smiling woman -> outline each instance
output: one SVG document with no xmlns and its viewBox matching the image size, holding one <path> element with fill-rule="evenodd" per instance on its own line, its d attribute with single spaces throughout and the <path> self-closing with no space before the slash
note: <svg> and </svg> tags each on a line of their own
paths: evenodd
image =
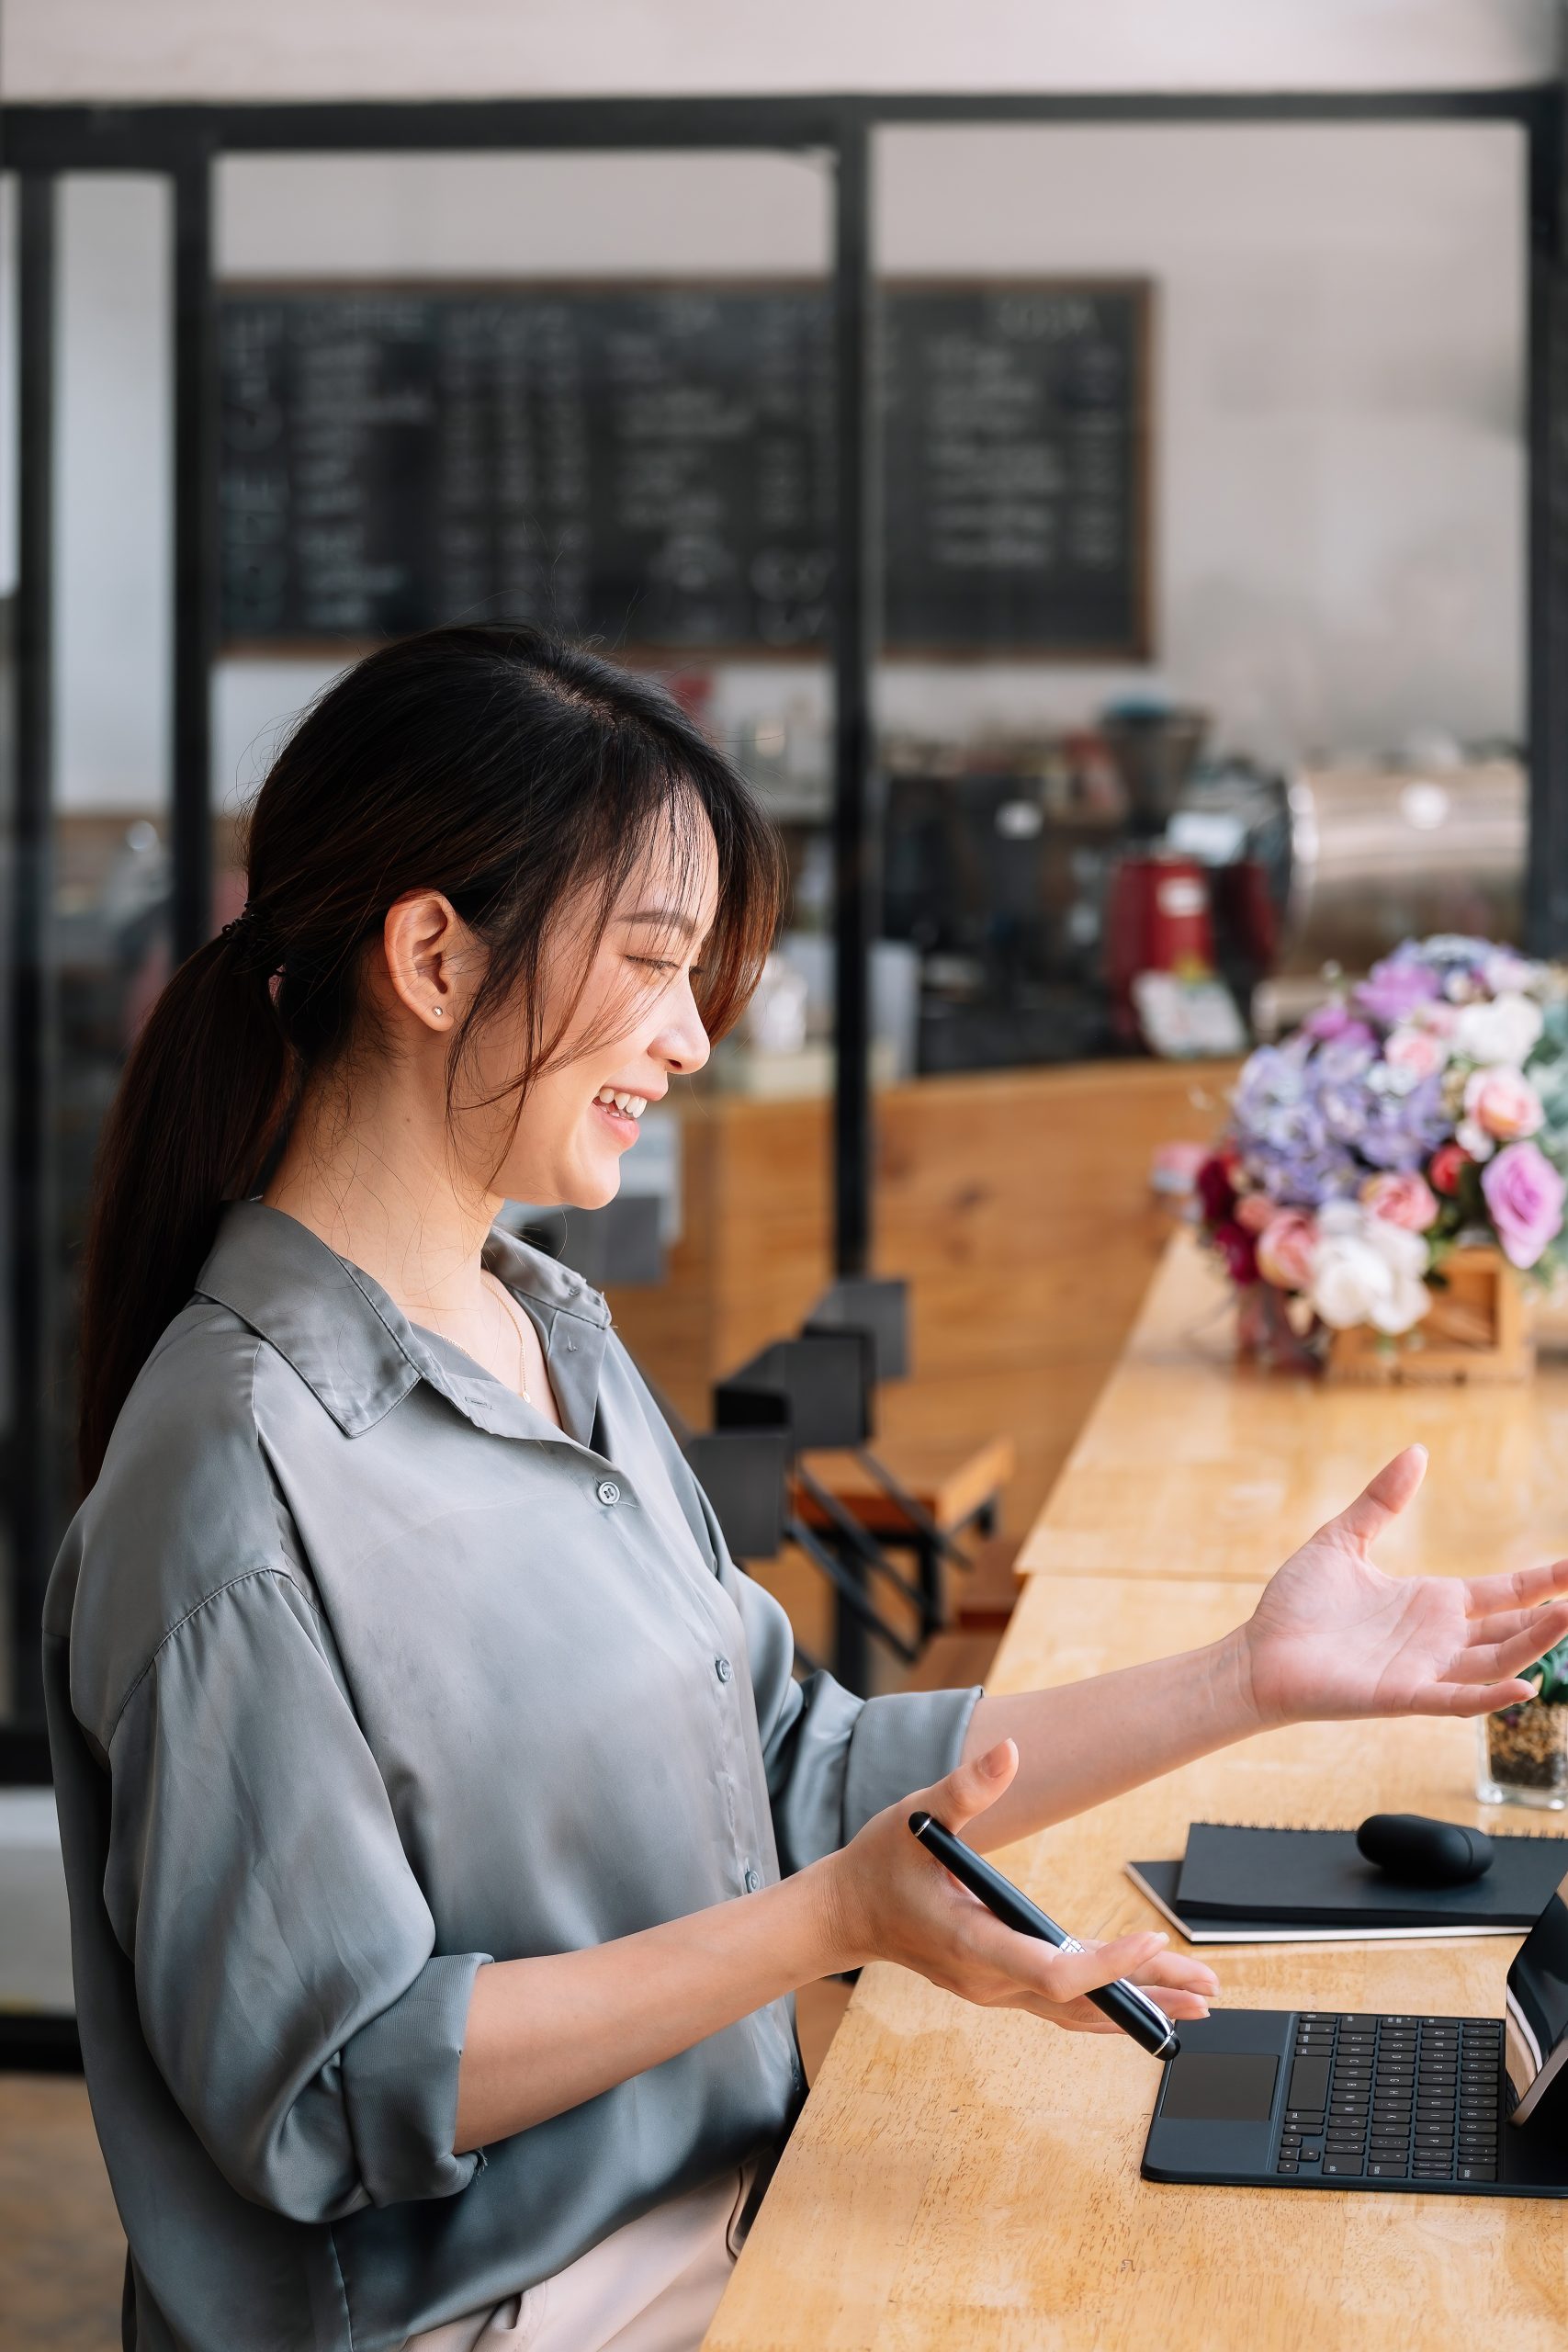
<svg viewBox="0 0 1568 2352">
<path fill-rule="evenodd" d="M 1485 1711 L 1528 1694 L 1517 1669 L 1568 1630 L 1568 1566 L 1463 1583 L 1381 1575 L 1369 1548 L 1420 1482 L 1419 1453 L 1404 1454 L 1280 1570 L 1251 1620 L 1207 1648 L 1107 1679 L 1007 1698 L 962 1690 L 855 1699 L 821 1673 L 798 1680 L 784 1612 L 731 1561 L 713 1513 L 594 1293 L 495 1221 L 508 1196 L 592 1205 L 612 1196 L 643 1107 L 701 1062 L 755 981 L 778 909 L 777 845 L 731 769 L 656 688 L 522 630 L 459 628 L 385 649 L 338 681 L 285 748 L 254 808 L 246 913 L 180 968 L 150 1015 L 107 1127 L 85 1286 L 82 1455 L 91 1489 L 62 1545 L 45 1604 L 45 1679 L 84 2066 L 130 2250 L 126 2344 L 200 2351 L 694 2352 L 713 2313 L 742 2223 L 804 2095 L 790 1997 L 806 1982 L 891 1957 L 960 1994 L 1083 2032 L 1111 2030 L 1089 1994 L 1128 1973 L 1174 2018 L 1202 2016 L 1214 1977 L 1149 1934 L 1057 1951 L 1004 1928 L 907 1835 L 911 1805 L 994 1845 L 1268 1724 L 1315 1714 Z"/>
<path fill-rule="evenodd" d="M 522 627 L 442 629 L 385 648 L 344 673 L 305 716 L 276 762 L 251 812 L 245 911 L 178 971 L 144 1027 L 105 1132 L 87 1256 L 83 1358 L 82 1471 L 91 1484 L 118 1410 L 155 1340 L 188 1295 L 225 1200 L 244 1194 L 283 1153 L 265 1196 L 330 1236 L 370 1221 L 377 1273 L 408 1266 L 412 1234 L 451 1180 L 481 1237 L 504 1196 L 597 1205 L 615 1191 L 615 1162 L 636 1126 L 591 1107 L 603 1091 L 662 1094 L 671 1070 L 698 1066 L 749 996 L 777 920 L 782 872 L 777 841 L 732 768 L 660 688 Z M 351 1137 L 363 1199 L 360 1216 L 324 1199 L 323 1133 Z M 479 1329 L 478 1242 L 465 1236 L 467 1316 Z M 443 1312 L 454 1275 L 438 1247 L 425 1271 Z M 410 1126 L 420 1140 L 416 1170 L 405 1167 Z"/>
</svg>

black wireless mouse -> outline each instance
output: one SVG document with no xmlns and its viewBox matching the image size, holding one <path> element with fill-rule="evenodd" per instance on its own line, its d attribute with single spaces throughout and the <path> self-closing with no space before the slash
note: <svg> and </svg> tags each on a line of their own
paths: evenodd
<svg viewBox="0 0 1568 2352">
<path fill-rule="evenodd" d="M 1491 1839 L 1481 1831 L 1416 1815 L 1377 1814 L 1365 1819 L 1356 1833 L 1357 1847 L 1365 1859 L 1397 1883 L 1434 1888 L 1463 1885 L 1479 1878 L 1490 1868 L 1495 1854 Z"/>
</svg>

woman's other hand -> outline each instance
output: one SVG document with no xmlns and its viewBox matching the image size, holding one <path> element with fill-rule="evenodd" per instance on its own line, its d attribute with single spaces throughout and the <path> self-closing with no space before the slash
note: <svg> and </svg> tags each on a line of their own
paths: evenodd
<svg viewBox="0 0 1568 2352">
<path fill-rule="evenodd" d="M 1389 1577 L 1375 1566 L 1370 1553 L 1378 1534 L 1410 1503 L 1427 1464 L 1424 1447 L 1411 1446 L 1384 1466 L 1352 1505 L 1325 1525 L 1277 1571 L 1241 1634 L 1253 1701 L 1260 1724 L 1415 1713 L 1480 1715 L 1534 1695 L 1519 1673 L 1568 1633 L 1568 1562 L 1472 1579 L 1435 1577 Z"/>
<path fill-rule="evenodd" d="M 876 1959 L 893 1960 L 975 2005 L 1018 2007 L 1071 2030 L 1107 2032 L 1119 2030 L 1085 1996 L 1118 1977 L 1129 1977 L 1175 2019 L 1202 2018 L 1218 1981 L 1202 1962 L 1170 1952 L 1164 1934 L 1138 1933 L 1068 1953 L 1008 1928 L 953 1878 L 908 1828 L 910 1814 L 925 1808 L 957 1835 L 989 1808 L 1011 1783 L 1018 1766 L 1018 1749 L 1009 1738 L 963 1764 L 935 1786 L 915 1793 L 874 1817 L 849 1846 L 822 1864 L 828 1941 L 841 1970 Z"/>
</svg>

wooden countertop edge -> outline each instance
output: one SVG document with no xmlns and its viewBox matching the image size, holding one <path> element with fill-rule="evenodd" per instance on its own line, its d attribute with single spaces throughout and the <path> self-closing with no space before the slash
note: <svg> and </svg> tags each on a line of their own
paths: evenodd
<svg viewBox="0 0 1568 2352">
<path fill-rule="evenodd" d="M 1143 1086 L 1168 1086 L 1174 1074 L 1189 1073 L 1193 1088 L 1222 1096 L 1240 1064 L 1234 1059 L 1179 1061 L 1129 1057 L 1126 1060 L 1072 1062 L 983 1070 L 934 1073 L 875 1090 L 874 1099 L 879 1110 L 937 1101 L 1004 1100 L 1024 1093 L 1110 1092 Z M 776 1097 L 754 1096 L 703 1081 L 670 1100 L 679 1116 L 731 1118 L 758 1114 L 782 1114 L 808 1108 L 829 1110 L 831 1098 L 826 1094 Z"/>
</svg>

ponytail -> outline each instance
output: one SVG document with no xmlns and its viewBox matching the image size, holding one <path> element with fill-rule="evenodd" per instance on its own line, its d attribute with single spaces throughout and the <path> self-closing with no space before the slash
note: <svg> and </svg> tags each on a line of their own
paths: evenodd
<svg viewBox="0 0 1568 2352">
<path fill-rule="evenodd" d="M 196 952 L 179 967 L 159 998 L 135 1043 L 101 1138 L 84 1267 L 78 1466 L 85 1487 L 96 1478 L 116 1418 L 134 1380 L 163 1330 L 186 1302 L 213 1240 L 222 1204 L 249 1191 L 277 1134 L 291 1097 L 291 1054 L 275 1012 L 267 980 L 258 970 L 251 926 L 243 922 Z"/>
<path fill-rule="evenodd" d="M 308 712 L 278 754 L 249 815 L 247 912 L 180 967 L 152 1010 L 130 1057 L 102 1138 L 85 1265 L 79 1453 L 83 1479 L 94 1482 L 123 1401 L 164 1329 L 186 1304 L 227 1202 L 254 1191 L 282 1142 L 304 1089 L 342 1062 L 360 1040 L 363 952 L 380 937 L 388 909 L 410 890 L 439 890 L 486 946 L 485 970 L 447 1055 L 447 1114 L 465 1053 L 482 1023 L 518 1004 L 527 1007 L 532 1034 L 512 1088 L 517 1108 L 558 1042 L 539 1034 L 547 940 L 564 906 L 588 889 L 604 912 L 653 840 L 690 838 L 693 808 L 705 816 L 718 854 L 718 909 L 704 952 L 697 1003 L 710 1036 L 723 1035 L 753 989 L 776 923 L 785 876 L 778 837 L 730 763 L 661 688 L 520 624 L 449 627 L 385 646 L 345 671 Z"/>
</svg>

